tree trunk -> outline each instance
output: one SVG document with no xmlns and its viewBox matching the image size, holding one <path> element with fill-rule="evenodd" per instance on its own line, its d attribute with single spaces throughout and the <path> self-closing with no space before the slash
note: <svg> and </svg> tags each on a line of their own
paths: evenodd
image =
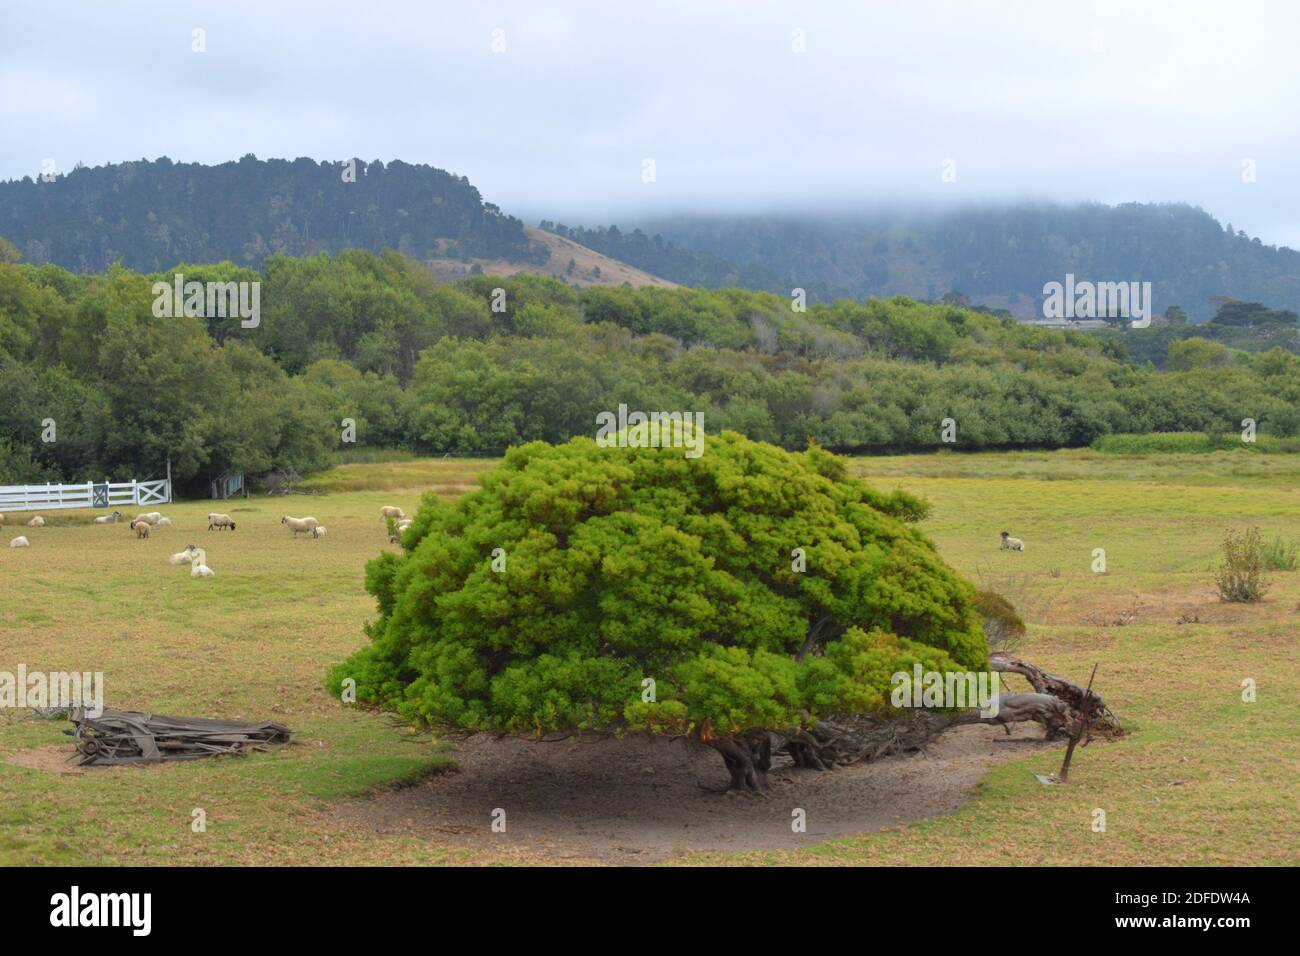
<svg viewBox="0 0 1300 956">
<path fill-rule="evenodd" d="M 774 755 L 787 755 L 795 766 L 824 771 L 919 749 L 953 724 L 985 723 L 1001 725 L 1010 735 L 1010 723 L 1033 721 L 1043 724 L 1050 738 L 1074 725 L 1100 724 L 1113 734 L 1122 732 L 1118 720 L 1096 693 L 1001 651 L 990 654 L 990 670 L 1023 674 L 1036 692 L 999 695 L 999 715 L 984 719 L 976 710 L 960 713 L 918 709 L 901 716 L 882 718 L 869 715 L 836 715 L 782 732 L 761 730 L 717 736 L 707 721 L 696 737 L 720 753 L 730 775 L 729 791 L 762 792 L 770 788 L 767 777 Z M 815 629 L 810 632 L 806 647 L 815 642 Z"/>
</svg>

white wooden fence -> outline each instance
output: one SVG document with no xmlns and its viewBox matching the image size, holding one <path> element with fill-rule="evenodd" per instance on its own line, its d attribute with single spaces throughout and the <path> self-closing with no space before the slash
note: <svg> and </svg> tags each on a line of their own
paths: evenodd
<svg viewBox="0 0 1300 956">
<path fill-rule="evenodd" d="M 109 509 L 124 505 L 140 505 L 171 502 L 171 484 L 166 478 L 152 481 L 108 482 L 97 483 L 0 486 L 0 512 L 84 508 Z"/>
</svg>

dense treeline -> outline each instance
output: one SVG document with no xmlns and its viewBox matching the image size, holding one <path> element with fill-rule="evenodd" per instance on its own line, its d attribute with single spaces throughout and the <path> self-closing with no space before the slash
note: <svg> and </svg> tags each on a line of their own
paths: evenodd
<svg viewBox="0 0 1300 956">
<path fill-rule="evenodd" d="M 77 272 L 100 272 L 117 262 L 144 271 L 169 268 L 178 261 L 212 262 L 225 260 L 258 268 L 269 255 L 306 255 L 349 248 L 396 249 L 414 257 L 498 257 L 521 261 L 544 261 L 546 251 L 529 243 L 521 222 L 485 202 L 467 179 L 430 166 L 393 162 L 317 162 L 309 159 L 261 161 L 249 154 L 238 161 L 212 166 L 171 162 L 166 158 L 88 168 L 0 183 L 0 234 L 12 241 L 30 264 L 52 263 Z"/>
<path fill-rule="evenodd" d="M 260 273 L 230 263 L 177 267 L 191 281 L 260 281 L 262 312 L 257 328 L 242 328 L 238 319 L 156 318 L 152 286 L 174 274 L 141 275 L 117 266 L 100 275 L 78 276 L 56 267 L 0 263 L 0 482 L 159 476 L 170 456 L 174 476 L 184 483 L 235 468 L 249 473 L 322 468 L 341 444 L 344 419 L 354 420 L 357 445 L 409 448 L 424 453 L 494 452 L 535 438 L 556 442 L 595 431 L 597 414 L 625 404 L 632 410 L 702 412 L 707 432 L 727 428 L 790 448 L 804 448 L 809 438 L 839 451 L 941 448 L 941 422 L 955 419 L 958 449 L 1085 445 L 1100 435 L 1121 432 L 1233 431 L 1248 416 L 1268 435 L 1300 434 L 1300 359 L 1280 348 L 1254 354 L 1225 347 L 1206 355 L 1197 338 L 1177 343 L 1167 372 L 1126 361 L 1123 340 L 1031 328 L 997 316 L 907 299 L 840 301 L 795 312 L 787 298 L 753 291 L 596 287 L 578 291 L 548 277 L 479 277 L 443 284 L 400 254 L 351 250 L 336 256 L 270 257 Z"/>
<path fill-rule="evenodd" d="M 1094 281 L 1150 281 L 1157 313 L 1176 303 L 1197 323 L 1215 314 L 1215 297 L 1223 294 L 1300 311 L 1300 289 L 1293 279 L 1300 271 L 1300 251 L 1267 245 L 1217 221 L 1201 209 L 1182 204 L 1129 204 L 1112 206 L 1099 204 L 980 207 L 924 216 L 879 213 L 837 217 L 781 216 L 754 217 L 694 216 L 650 222 L 642 230 L 568 230 L 575 240 L 673 281 L 710 288 L 736 284 L 787 294 L 797 286 L 819 299 L 904 295 L 935 302 L 950 290 L 960 290 L 980 304 L 1008 308 L 1019 317 L 1041 316 L 1043 284 L 1062 280 L 1066 272 Z"/>
<path fill-rule="evenodd" d="M 1175 307 L 1168 310 L 1162 320 L 1145 329 L 1107 329 L 1099 332 L 1100 338 L 1122 345 L 1132 361 L 1163 369 L 1184 370 L 1194 367 L 1227 366 L 1237 362 L 1236 351 L 1265 352 L 1278 347 L 1300 355 L 1300 317 L 1290 310 L 1271 309 L 1260 303 L 1220 297 L 1217 311 L 1209 322 L 1190 326 L 1182 309 Z"/>
</svg>

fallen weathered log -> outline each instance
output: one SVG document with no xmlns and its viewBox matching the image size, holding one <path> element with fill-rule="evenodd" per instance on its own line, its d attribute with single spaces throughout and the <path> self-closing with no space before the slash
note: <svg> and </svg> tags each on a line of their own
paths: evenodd
<svg viewBox="0 0 1300 956">
<path fill-rule="evenodd" d="M 105 709 L 99 717 L 89 717 L 84 709 L 74 708 L 69 716 L 75 729 L 66 733 L 73 735 L 81 764 L 122 764 L 195 759 L 222 754 L 242 754 L 289 742 L 291 730 L 276 722 L 251 723 L 156 715 L 145 713 Z"/>
<path fill-rule="evenodd" d="M 998 701 L 998 713 L 986 718 L 977 711 L 964 711 L 955 721 L 960 724 L 979 723 L 1001 725 L 1009 736 L 1011 731 L 1010 724 L 1020 722 L 1033 721 L 1043 724 L 1049 738 L 1065 729 L 1070 722 L 1070 709 L 1064 700 L 1046 693 L 1000 694 Z"/>
<path fill-rule="evenodd" d="M 1119 720 L 1097 693 L 1059 676 L 1047 673 L 1035 665 L 1004 652 L 994 652 L 989 655 L 989 664 L 991 671 L 1020 674 L 1028 680 L 1037 694 L 1047 694 L 1063 701 L 1069 709 L 1068 717 L 1072 722 L 1090 718 L 1090 726 L 1099 726 L 1108 733 L 1119 734 L 1122 730 Z M 1002 695 L 1002 701 L 1015 695 Z"/>
</svg>

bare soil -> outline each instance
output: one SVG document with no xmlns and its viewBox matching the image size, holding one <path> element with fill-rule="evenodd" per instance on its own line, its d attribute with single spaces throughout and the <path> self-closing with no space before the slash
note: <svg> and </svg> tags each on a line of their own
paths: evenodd
<svg viewBox="0 0 1300 956">
<path fill-rule="evenodd" d="M 74 744 L 61 744 L 44 746 L 16 752 L 5 758 L 5 762 L 15 766 L 62 774 L 77 775 L 84 774 L 88 768 L 75 762 L 76 750 Z"/>
<path fill-rule="evenodd" d="M 457 768 L 409 785 L 342 802 L 326 813 L 329 822 L 386 836 L 414 836 L 445 846 L 481 851 L 493 847 L 504 856 L 556 863 L 646 864 L 689 850 L 788 850 L 847 835 L 892 828 L 956 811 L 970 796 L 975 785 L 993 764 L 1058 744 L 1045 742 L 1038 724 L 1020 724 L 1008 736 L 998 727 L 971 725 L 950 729 L 923 751 L 827 772 L 804 771 L 784 762 L 773 767 L 770 793 L 762 797 L 718 793 L 728 778 L 717 753 L 686 741 L 639 737 L 541 742 L 479 735 L 457 743 L 453 753 Z M 792 812 L 805 811 L 806 833 L 792 831 Z M 492 832 L 493 812 L 505 810 L 505 832 Z"/>
</svg>

